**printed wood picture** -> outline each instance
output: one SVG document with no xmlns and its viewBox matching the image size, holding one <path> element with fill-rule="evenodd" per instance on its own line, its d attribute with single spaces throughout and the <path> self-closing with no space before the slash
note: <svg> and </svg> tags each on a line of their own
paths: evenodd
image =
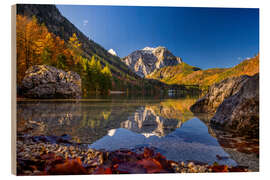
<svg viewBox="0 0 270 180">
<path fill-rule="evenodd" d="M 221 8 L 175 7 L 111 6 L 17 4 L 12 7 L 13 13 L 13 98 L 13 169 L 15 174 L 22 176 L 31 175 L 126 174 L 167 173 L 259 172 L 259 8 Z"/>
</svg>

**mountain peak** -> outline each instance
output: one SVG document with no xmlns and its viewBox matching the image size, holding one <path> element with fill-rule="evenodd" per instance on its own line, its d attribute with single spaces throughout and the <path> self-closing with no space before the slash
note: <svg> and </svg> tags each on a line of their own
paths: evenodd
<svg viewBox="0 0 270 180">
<path fill-rule="evenodd" d="M 148 47 L 148 46 L 144 48 L 141 50 L 150 51 L 154 51 L 156 49 L 152 47 Z"/>
<path fill-rule="evenodd" d="M 156 70 L 166 66 L 173 66 L 181 63 L 182 62 L 181 58 L 174 56 L 169 50 L 164 47 L 160 46 L 159 46 L 155 48 L 151 47 L 146 47 L 140 50 L 136 50 L 126 57 L 121 60 L 140 77 L 144 77 Z"/>
<path fill-rule="evenodd" d="M 153 48 L 155 47 L 151 47 L 147 46 L 141 50 L 146 51 L 152 51 L 152 52 L 159 49 L 166 49 L 166 47 L 160 46 Z"/>
</svg>

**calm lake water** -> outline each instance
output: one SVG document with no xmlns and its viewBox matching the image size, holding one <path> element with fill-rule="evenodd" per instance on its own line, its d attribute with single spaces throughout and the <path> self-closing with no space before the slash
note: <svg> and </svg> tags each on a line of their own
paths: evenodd
<svg viewBox="0 0 270 180">
<path fill-rule="evenodd" d="M 33 135 L 55 135 L 59 136 L 66 134 L 71 136 L 73 141 L 83 143 L 89 144 L 89 147 L 96 149 L 114 150 L 122 148 L 128 149 L 139 150 L 145 147 L 150 147 L 161 153 L 169 159 L 176 161 L 198 161 L 211 164 L 215 162 L 221 164 L 236 165 L 240 162 L 237 147 L 233 146 L 227 139 L 221 141 L 212 129 L 210 129 L 205 121 L 193 115 L 188 108 L 197 100 L 194 98 L 186 98 L 184 99 L 87 99 L 78 101 L 62 100 L 38 101 L 18 101 L 17 108 L 17 132 Z M 233 142 L 239 142 L 239 138 L 233 138 Z M 232 152 L 227 150 L 231 148 Z"/>
</svg>

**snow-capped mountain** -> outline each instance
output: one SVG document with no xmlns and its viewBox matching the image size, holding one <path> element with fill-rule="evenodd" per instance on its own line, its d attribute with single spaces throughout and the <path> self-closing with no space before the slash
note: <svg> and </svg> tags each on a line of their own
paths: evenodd
<svg viewBox="0 0 270 180">
<path fill-rule="evenodd" d="M 108 52 L 113 55 L 116 56 L 117 56 L 117 54 L 113 49 L 109 49 Z"/>
<path fill-rule="evenodd" d="M 156 70 L 166 66 L 173 66 L 178 64 L 182 62 L 181 58 L 174 56 L 167 48 L 159 46 L 159 47 L 154 48 L 150 47 L 146 47 L 140 50 L 137 50 L 133 52 L 129 55 L 123 58 L 122 61 L 139 76 L 144 77 L 149 74 Z"/>
</svg>

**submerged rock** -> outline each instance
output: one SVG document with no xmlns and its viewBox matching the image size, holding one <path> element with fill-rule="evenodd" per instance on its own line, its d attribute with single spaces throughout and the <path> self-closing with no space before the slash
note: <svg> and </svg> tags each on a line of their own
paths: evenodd
<svg viewBox="0 0 270 180">
<path fill-rule="evenodd" d="M 213 126 L 209 126 L 209 132 L 211 136 L 215 137 L 220 145 L 229 156 L 232 159 L 236 162 L 238 166 L 246 167 L 250 170 L 255 172 L 259 171 L 259 139 L 255 137 L 256 138 L 251 138 L 247 136 L 239 135 L 236 134 L 228 131 L 224 131 L 221 129 L 217 129 Z M 226 156 L 221 156 L 217 154 L 216 158 L 222 161 L 222 159 L 227 158 Z"/>
<path fill-rule="evenodd" d="M 51 66 L 45 65 L 34 65 L 27 70 L 24 78 L 22 82 L 22 96 L 30 98 L 81 98 L 81 80 L 80 76 L 76 73 L 71 71 L 66 72 Z"/>
<path fill-rule="evenodd" d="M 238 92 L 232 96 L 231 96 L 224 100 L 217 110 L 216 113 L 210 121 L 211 125 L 221 126 L 222 128 L 239 133 L 257 137 L 259 133 L 259 73 L 250 78 L 246 81 Z"/>
<path fill-rule="evenodd" d="M 190 107 L 190 110 L 195 113 L 215 113 L 215 112 L 218 107 L 224 100 L 225 99 L 235 94 L 239 91 L 249 78 L 249 76 L 244 75 L 246 76 L 234 77 L 226 79 L 219 83 L 212 85 L 209 89 L 206 95 L 200 99 L 194 104 Z"/>
</svg>

